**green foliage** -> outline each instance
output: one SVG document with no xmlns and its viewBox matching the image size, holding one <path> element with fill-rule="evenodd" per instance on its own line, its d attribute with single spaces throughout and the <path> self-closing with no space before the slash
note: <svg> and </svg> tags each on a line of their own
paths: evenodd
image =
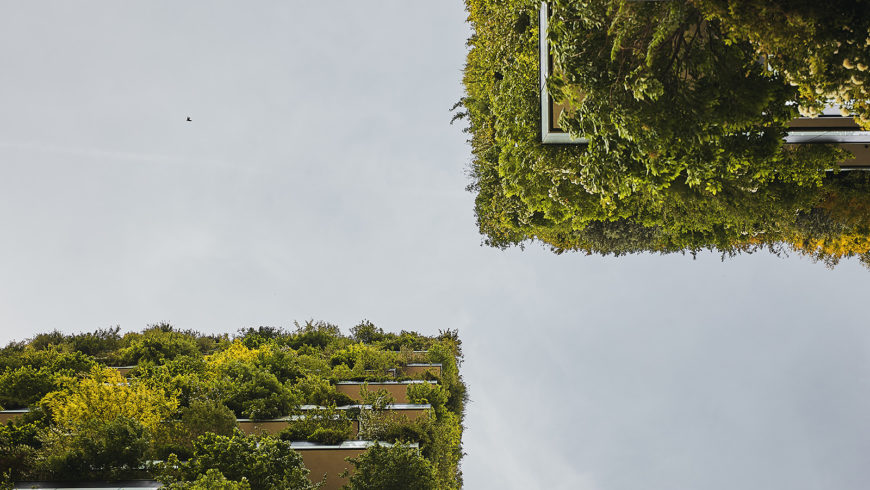
<svg viewBox="0 0 870 490">
<path fill-rule="evenodd" d="M 47 429 L 40 434 L 41 447 L 36 453 L 33 473 L 40 479 L 49 480 L 84 480 L 129 478 L 135 475 L 144 462 L 149 443 L 149 435 L 144 426 L 134 419 L 122 416 L 109 420 L 91 419 L 71 430 Z"/>
<path fill-rule="evenodd" d="M 398 353 L 382 350 L 374 346 L 362 343 L 356 343 L 335 352 L 330 359 L 330 364 L 333 366 L 344 365 L 351 369 L 351 377 L 346 379 L 365 379 L 367 375 L 380 376 L 384 376 L 388 369 L 395 368 L 400 363 Z"/>
<path fill-rule="evenodd" d="M 22 366 L 13 370 L 9 369 L 0 375 L 0 407 L 7 409 L 25 408 L 37 402 L 50 392 L 56 390 L 59 386 L 58 376 L 47 368 L 43 367 L 37 370 L 30 366 Z"/>
<path fill-rule="evenodd" d="M 417 383 L 408 385 L 407 392 L 408 399 L 413 403 L 422 404 L 430 404 L 438 418 L 445 414 L 445 406 L 448 400 L 449 395 L 447 389 L 441 385 L 425 383 Z"/>
<path fill-rule="evenodd" d="M 69 343 L 72 349 L 94 357 L 103 357 L 119 349 L 122 345 L 122 338 L 120 334 L 120 326 L 103 329 L 99 329 L 93 332 L 87 332 L 74 335 L 69 338 Z"/>
<path fill-rule="evenodd" d="M 446 409 L 456 413 L 463 413 L 467 395 L 466 387 L 459 373 L 459 364 L 462 360 L 461 342 L 458 337 L 458 332 L 449 330 L 440 333 L 441 342 L 431 346 L 428 352 L 429 362 L 442 364 L 439 389 L 444 389 L 447 393 L 447 399 L 444 404 Z M 440 413 L 437 407 L 435 413 Z"/>
<path fill-rule="evenodd" d="M 476 192 L 475 211 L 486 244 L 502 248 L 538 239 L 558 253 L 568 250 L 605 254 L 694 252 L 711 248 L 730 254 L 791 244 L 800 230 L 794 219 L 819 205 L 831 176 L 824 172 L 849 156 L 848 152 L 829 145 L 784 146 L 782 138 L 805 90 L 792 85 L 788 75 L 759 64 L 758 44 L 734 34 L 721 12 L 702 11 L 685 2 L 553 1 L 548 35 L 554 69 L 546 88 L 556 101 L 570 105 L 557 122 L 571 133 L 589 139 L 588 145 L 545 145 L 541 143 L 537 24 L 526 20 L 537 16 L 538 3 L 525 0 L 494 1 L 466 0 L 473 31 L 464 77 L 467 94 L 456 117 L 467 120 L 474 155 L 469 190 Z M 699 0 L 695 4 L 735 3 Z M 780 24 L 768 21 L 769 30 Z"/>
<path fill-rule="evenodd" d="M 65 342 L 66 337 L 63 333 L 57 330 L 48 333 L 38 334 L 31 339 L 29 343 L 30 347 L 37 350 L 43 350 L 62 347 Z"/>
<path fill-rule="evenodd" d="M 461 440 L 463 428 L 460 415 L 452 412 L 448 412 L 436 420 L 427 420 L 421 432 L 421 449 L 423 454 L 433 465 L 435 469 L 440 488 L 461 488 L 462 476 L 459 463 L 463 455 Z"/>
<path fill-rule="evenodd" d="M 97 363 L 93 358 L 80 352 L 70 352 L 63 350 L 63 346 L 52 345 L 41 349 L 36 349 L 32 345 L 18 346 L 12 344 L 4 349 L 4 353 L 0 358 L 0 370 L 13 369 L 25 366 L 29 366 L 38 370 L 44 368 L 48 371 L 60 374 L 71 374 L 87 372 Z"/>
<path fill-rule="evenodd" d="M 228 480 L 218 469 L 208 469 L 205 474 L 198 475 L 194 481 L 190 482 L 176 482 L 166 486 L 165 488 L 173 490 L 250 490 L 251 486 L 244 477 L 241 481 Z"/>
<path fill-rule="evenodd" d="M 189 405 L 180 409 L 179 419 L 166 420 L 153 432 L 153 454 L 158 459 L 165 459 L 169 454 L 174 453 L 187 460 L 192 454 L 193 443 L 198 437 L 207 433 L 213 433 L 227 436 L 233 434 L 237 426 L 236 416 L 231 410 L 219 401 L 210 399 L 195 399 Z"/>
<path fill-rule="evenodd" d="M 231 410 L 223 404 L 214 400 L 193 400 L 189 407 L 185 407 L 181 412 L 181 418 L 183 425 L 187 430 L 193 440 L 208 432 L 212 432 L 219 435 L 230 435 L 236 428 L 236 420 L 235 416 Z"/>
<path fill-rule="evenodd" d="M 302 398 L 306 404 L 310 404 L 326 406 L 341 406 L 354 404 L 354 400 L 345 394 L 337 392 L 334 386 L 327 380 L 318 376 L 309 373 L 305 377 L 298 379 L 295 385 L 295 389 L 300 393 Z"/>
<path fill-rule="evenodd" d="M 381 409 L 391 404 L 395 401 L 393 396 L 385 389 L 380 389 L 373 391 L 369 390 L 367 383 L 363 383 L 360 388 L 360 397 L 362 404 L 371 406 L 377 409 Z"/>
<path fill-rule="evenodd" d="M 191 356 L 199 353 L 199 345 L 193 336 L 183 333 L 173 331 L 171 327 L 167 330 L 164 325 L 159 325 L 148 330 L 131 342 L 130 346 L 121 351 L 121 359 L 126 364 L 135 364 L 142 362 L 162 363 L 180 356 Z"/>
<path fill-rule="evenodd" d="M 391 443 L 400 442 L 411 442 L 424 444 L 428 441 L 433 430 L 433 421 L 426 417 L 419 417 L 413 421 L 406 417 L 392 415 L 386 411 L 380 411 L 371 416 L 366 418 L 365 424 L 361 429 L 361 438 L 367 440 L 373 440 Z"/>
<path fill-rule="evenodd" d="M 391 333 L 387 333 L 382 340 L 378 341 L 379 345 L 385 350 L 395 351 L 399 351 L 404 348 L 411 350 L 426 350 L 432 343 L 432 339 L 424 336 L 416 332 L 411 332 L 403 330 L 398 335 Z"/>
<path fill-rule="evenodd" d="M 0 473 L 0 490 L 13 490 L 15 485 L 13 484 L 15 483 L 13 478 L 9 472 L 4 473 Z"/>
<path fill-rule="evenodd" d="M 308 321 L 303 325 L 296 324 L 297 328 L 293 335 L 288 341 L 288 345 L 297 350 L 304 345 L 310 347 L 322 349 L 335 342 L 341 338 L 341 332 L 337 326 L 323 322 Z"/>
<path fill-rule="evenodd" d="M 549 32 L 555 66 L 551 91 L 558 101 L 577 99 L 572 112 L 563 113 L 559 123 L 573 134 L 587 137 L 590 143 L 580 155 L 579 168 L 559 179 L 566 187 L 575 186 L 602 199 L 625 199 L 638 194 L 661 200 L 675 180 L 713 196 L 726 186 L 753 187 L 767 183 L 773 178 L 796 183 L 815 182 L 825 167 L 808 168 L 788 157 L 782 141 L 788 122 L 798 114 L 788 103 L 796 97 L 793 89 L 758 63 L 758 56 L 747 43 L 726 42 L 718 23 L 705 21 L 699 11 L 680 2 L 613 2 L 601 0 L 580 8 L 567 2 L 552 1 L 553 15 Z M 827 166 L 836 166 L 833 152 Z"/>
<path fill-rule="evenodd" d="M 155 470 L 142 465 L 145 460 L 166 460 L 160 477 L 175 488 L 292 488 L 300 482 L 309 487 L 308 479 L 296 479 L 295 457 L 283 455 L 291 439 L 333 444 L 353 438 L 354 419 L 368 426 L 364 435 L 388 441 L 415 441 L 421 444 L 421 454 L 432 463 L 438 488 L 457 488 L 462 484 L 459 466 L 462 405 L 452 406 L 452 398 L 464 399 L 465 389 L 456 367 L 462 348 L 456 331 L 441 332 L 438 337 L 427 337 L 415 332 L 387 333 L 365 321 L 358 325 L 353 336 L 343 336 L 334 325 L 310 321 L 292 333 L 266 327 L 241 331 L 237 339 L 177 330 L 167 324 L 153 325 L 143 332 L 120 335 L 117 329 L 70 335 L 57 332 L 36 337 L 38 349 L 28 342 L 13 342 L 0 350 L 0 396 L 6 405 L 29 406 L 30 412 L 0 430 L 0 472 L 15 478 L 65 478 L 74 479 L 146 477 Z M 335 408 L 355 404 L 354 400 L 336 390 L 335 381 L 353 379 L 376 380 L 393 379 L 393 369 L 412 361 L 442 362 L 444 368 L 437 387 L 422 387 L 411 398 L 433 404 L 442 415 L 425 417 L 412 422 L 387 408 L 393 400 L 385 391 L 363 391 L 363 401 L 375 409 Z M 236 430 L 236 416 L 258 419 L 294 415 L 290 425 L 279 437 L 248 438 Z M 114 365 L 138 361 L 128 378 L 74 348 L 76 344 Z M 285 478 L 277 466 L 291 468 L 290 484 L 266 478 Z M 300 403 L 325 406 L 316 410 L 299 410 Z M 251 473 L 242 472 L 243 465 L 255 465 Z M 179 458 L 192 461 L 174 468 Z M 279 459 L 279 463 L 265 463 L 262 459 Z M 255 446 L 269 453 L 256 455 Z M 255 456 L 239 456 L 250 451 Z"/>
<path fill-rule="evenodd" d="M 289 442 L 269 437 L 246 436 L 238 430 L 231 436 L 223 436 L 211 433 L 201 436 L 194 444 L 193 458 L 183 463 L 171 459 L 166 462 L 158 478 L 163 484 L 173 484 L 181 482 L 194 482 L 202 475 L 207 475 L 209 470 L 217 470 L 228 480 L 239 482 L 246 480 L 252 489 L 309 489 L 314 487 L 307 478 L 308 471 L 304 466 L 301 456 L 292 449 Z"/>
<path fill-rule="evenodd" d="M 206 376 L 206 361 L 200 356 L 180 356 L 161 365 L 146 363 L 138 366 L 135 371 L 137 378 L 156 388 L 177 394 L 179 405 L 185 407 L 190 405 L 194 399 L 207 399 L 215 397 L 217 381 L 214 377 Z"/>
<path fill-rule="evenodd" d="M 351 490 L 433 490 L 437 488 L 435 475 L 431 463 L 422 456 L 416 449 L 401 445 L 394 445 L 390 447 L 376 444 L 357 457 L 348 459 L 355 468 L 355 472 L 350 476 L 348 485 L 343 488 Z"/>
<path fill-rule="evenodd" d="M 239 363 L 228 367 L 225 371 L 222 387 L 226 395 L 224 401 L 228 407 L 240 417 L 255 419 L 265 419 L 278 417 L 288 414 L 293 406 L 300 402 L 299 396 L 291 386 L 280 382 L 276 376 L 267 370 L 256 365 L 245 363 Z"/>
<path fill-rule="evenodd" d="M 870 98 L 866 89 L 870 82 L 870 14 L 870 3 L 865 0 L 841 0 L 822 3 L 778 0 L 691 0 L 693 4 L 710 20 L 720 22 L 729 42 L 749 44 L 757 55 L 763 57 L 774 73 L 779 74 L 798 90 L 802 112 L 808 115 L 818 114 L 831 100 L 847 108 L 866 129 L 870 129 Z"/>
<path fill-rule="evenodd" d="M 79 428 L 112 421 L 118 418 L 129 418 L 151 430 L 155 429 L 177 408 L 178 404 L 173 392 L 167 392 L 137 380 L 126 381 L 116 370 L 108 368 L 93 367 L 87 377 L 66 379 L 63 389 L 49 394 L 42 400 L 41 405 L 49 410 L 54 423 L 58 429 L 75 431 Z"/>
<path fill-rule="evenodd" d="M 368 344 L 383 340 L 386 336 L 383 330 L 365 319 L 364 321 L 350 329 L 351 336 L 356 342 Z"/>
<path fill-rule="evenodd" d="M 239 329 L 237 338 L 240 338 L 243 344 L 249 348 L 257 348 L 264 345 L 278 341 L 284 340 L 291 335 L 283 329 L 279 327 L 263 326 L 256 327 L 258 328 L 249 327 L 245 329 Z"/>
<path fill-rule="evenodd" d="M 22 479 L 29 474 L 32 469 L 33 461 L 37 450 L 42 446 L 37 436 L 40 429 L 36 424 L 10 424 L 0 425 L 0 475 L 6 474 L 12 479 Z"/>
<path fill-rule="evenodd" d="M 452 412 L 445 411 L 438 417 L 419 417 L 413 420 L 381 408 L 376 407 L 370 410 L 364 410 L 359 414 L 361 439 L 389 442 L 418 442 L 424 457 L 432 463 L 438 483 L 438 488 L 461 488 L 462 476 L 458 466 L 462 456 L 461 441 L 462 427 L 460 417 Z"/>
<path fill-rule="evenodd" d="M 273 348 L 259 354 L 258 363 L 271 372 L 282 382 L 294 381 L 305 375 L 306 370 L 300 361 L 300 357 L 293 351 L 288 348 Z"/>
<path fill-rule="evenodd" d="M 306 441 L 324 444 L 336 444 L 353 438 L 352 422 L 345 410 L 336 410 L 333 406 L 320 409 L 307 410 L 301 415 L 290 421 L 287 427 L 279 433 L 279 438 L 286 441 Z"/>
</svg>

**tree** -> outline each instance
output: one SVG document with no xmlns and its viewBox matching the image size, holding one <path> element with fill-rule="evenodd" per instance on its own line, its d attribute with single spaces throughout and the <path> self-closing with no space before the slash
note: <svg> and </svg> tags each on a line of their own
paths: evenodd
<svg viewBox="0 0 870 490">
<path fill-rule="evenodd" d="M 200 436 L 209 432 L 227 436 L 232 434 L 237 425 L 235 416 L 231 410 L 223 404 L 214 400 L 193 400 L 188 408 L 186 407 L 181 410 L 181 419 L 184 427 L 188 433 L 191 440 L 195 440 Z"/>
<path fill-rule="evenodd" d="M 4 353 L 0 358 L 0 370 L 13 369 L 24 366 L 29 366 L 36 369 L 46 368 L 48 372 L 60 375 L 82 373 L 89 371 L 97 363 L 92 357 L 79 352 L 67 352 L 59 345 L 49 345 L 42 349 L 37 349 L 30 345 L 22 346 L 12 343 L 4 349 Z"/>
<path fill-rule="evenodd" d="M 225 372 L 221 390 L 226 394 L 224 403 L 239 416 L 255 419 L 267 419 L 287 415 L 296 404 L 300 402 L 298 395 L 289 384 L 281 383 L 275 375 L 263 368 L 251 363 L 238 363 L 229 368 Z"/>
<path fill-rule="evenodd" d="M 351 337 L 358 342 L 367 344 L 381 340 L 385 338 L 385 334 L 383 330 L 366 319 L 351 329 Z"/>
<path fill-rule="evenodd" d="M 339 327 L 328 323 L 309 321 L 302 325 L 296 324 L 296 330 L 289 341 L 289 345 L 295 349 L 299 349 L 303 346 L 317 347 L 322 348 L 342 337 Z"/>
<path fill-rule="evenodd" d="M 194 444 L 193 457 L 186 462 L 180 462 L 174 457 L 168 460 L 158 478 L 161 482 L 168 485 L 183 482 L 194 482 L 203 475 L 208 475 L 209 470 L 216 470 L 228 480 L 239 482 L 246 481 L 252 489 L 310 489 L 315 487 L 308 479 L 308 471 L 304 466 L 301 456 L 291 448 L 290 442 L 268 437 L 248 436 L 237 430 L 230 437 L 209 433 L 200 436 Z"/>
<path fill-rule="evenodd" d="M 837 0 L 826 2 L 775 0 L 690 0 L 709 19 L 721 22 L 728 39 L 734 42 L 749 42 L 758 56 L 762 56 L 771 69 L 799 91 L 801 112 L 808 117 L 817 114 L 832 100 L 854 115 L 857 122 L 866 129 L 870 129 L 870 100 L 867 95 L 870 84 L 870 36 L 870 2 L 863 0 Z"/>
<path fill-rule="evenodd" d="M 25 408 L 37 402 L 48 393 L 58 388 L 58 375 L 51 372 L 46 368 L 35 369 L 30 366 L 22 366 L 14 370 L 10 369 L 0 375 L 0 407 L 7 409 Z"/>
<path fill-rule="evenodd" d="M 209 432 L 221 435 L 231 435 L 237 427 L 235 414 L 227 407 L 219 401 L 210 399 L 193 399 L 188 406 L 180 408 L 180 420 L 176 418 L 165 421 L 152 433 L 153 445 L 153 454 L 158 459 L 164 459 L 173 452 L 183 459 L 187 459 L 192 455 L 193 443 L 200 436 Z"/>
<path fill-rule="evenodd" d="M 90 372 L 88 377 L 67 379 L 64 389 L 51 393 L 44 398 L 43 403 L 50 410 L 53 420 L 57 427 L 63 430 L 74 430 L 82 426 L 87 426 L 93 422 L 110 422 L 121 417 L 136 421 L 149 430 L 153 430 L 177 408 L 178 403 L 173 393 L 166 393 L 158 388 L 148 386 L 136 380 L 127 380 L 115 369 L 95 366 Z"/>
<path fill-rule="evenodd" d="M 352 422 L 346 410 L 336 410 L 334 406 L 307 410 L 302 415 L 288 422 L 288 426 L 280 432 L 279 436 L 282 440 L 291 441 L 306 441 L 332 445 L 341 443 L 343 441 L 352 439 L 354 435 Z"/>
<path fill-rule="evenodd" d="M 376 444 L 357 457 L 348 459 L 353 465 L 355 469 L 348 482 L 343 488 L 350 490 L 404 490 L 408 489 L 423 490 L 433 490 L 437 488 L 435 475 L 431 463 L 424 458 L 417 449 L 399 444 L 388 446 Z"/>
<path fill-rule="evenodd" d="M 179 356 L 192 355 L 200 352 L 195 338 L 185 333 L 175 331 L 167 324 L 160 324 L 153 327 L 131 342 L 130 346 L 122 350 L 122 360 L 129 364 L 136 364 L 142 361 L 161 363 Z"/>
<path fill-rule="evenodd" d="M 137 420 L 124 416 L 118 416 L 109 420 L 93 418 L 83 421 L 71 429 L 50 428 L 39 434 L 42 446 L 36 454 L 34 468 L 34 474 L 39 478 L 49 480 L 81 480 L 129 478 L 139 471 L 145 460 L 146 453 L 149 447 L 149 432 L 142 423 Z"/>
<path fill-rule="evenodd" d="M 70 342 L 74 350 L 93 356 L 104 356 L 120 348 L 122 339 L 119 334 L 120 330 L 120 326 L 116 326 L 105 329 L 99 329 L 95 331 L 74 335 L 70 338 Z"/>
<path fill-rule="evenodd" d="M 51 425 L 41 431 L 39 438 L 42 446 L 36 456 L 35 471 L 41 478 L 60 479 L 119 478 L 138 471 L 150 447 L 152 434 L 160 431 L 162 423 L 176 410 L 177 402 L 173 394 L 134 380 L 127 381 L 116 369 L 94 366 L 85 378 L 66 377 L 60 381 L 62 388 L 45 396 L 40 403 L 51 415 Z"/>
<path fill-rule="evenodd" d="M 37 437 L 40 428 L 35 424 L 31 423 L 17 424 L 0 425 L 0 476 L 7 475 L 11 479 L 20 480 L 30 473 L 36 451 L 41 444 Z"/>
<path fill-rule="evenodd" d="M 205 474 L 198 475 L 194 481 L 190 482 L 186 481 L 176 482 L 166 486 L 165 488 L 173 490 L 249 490 L 252 488 L 245 478 L 238 482 L 227 479 L 218 469 L 208 469 Z"/>
</svg>

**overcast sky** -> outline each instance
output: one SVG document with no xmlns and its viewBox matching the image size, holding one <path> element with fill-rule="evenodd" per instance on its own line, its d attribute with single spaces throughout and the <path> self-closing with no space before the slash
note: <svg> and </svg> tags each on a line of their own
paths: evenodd
<svg viewBox="0 0 870 490">
<path fill-rule="evenodd" d="M 801 257 L 779 258 L 762 253 L 723 261 L 716 254 L 605 258 L 575 254 L 554 255 L 538 245 L 506 251 L 481 247 L 465 173 L 471 156 L 460 126 L 449 126 L 449 109 L 462 95 L 461 76 L 469 31 L 461 1 L 373 1 L 267 2 L 79 1 L 2 1 L 0 45 L 0 344 L 54 329 L 75 332 L 116 325 L 131 331 L 162 321 L 205 332 L 232 332 L 241 327 L 263 325 L 292 327 L 293 320 L 321 319 L 348 329 L 365 317 L 389 331 L 458 328 L 465 347 L 463 375 L 470 388 L 463 468 L 467 488 L 616 490 L 865 489 L 870 478 L 870 345 L 867 310 L 869 271 L 850 261 L 832 271 Z"/>
</svg>

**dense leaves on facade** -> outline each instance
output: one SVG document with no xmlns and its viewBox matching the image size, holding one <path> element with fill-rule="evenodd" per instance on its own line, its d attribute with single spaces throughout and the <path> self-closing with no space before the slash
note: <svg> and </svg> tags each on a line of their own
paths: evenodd
<svg viewBox="0 0 870 490">
<path fill-rule="evenodd" d="M 236 335 L 203 335 L 159 323 L 140 332 L 121 334 L 117 328 L 76 335 L 44 334 L 0 348 L 0 409 L 30 409 L 27 413 L 0 427 L 0 475 L 15 480 L 86 480 L 157 476 L 172 488 L 308 488 L 311 484 L 299 455 L 291 447 L 292 440 L 334 444 L 357 436 L 350 430 L 355 420 L 371 420 L 359 434 L 386 443 L 416 443 L 437 488 L 460 488 L 461 424 L 466 392 L 457 367 L 462 359 L 461 344 L 454 330 L 430 338 L 413 332 L 387 333 L 366 321 L 353 328 L 347 337 L 335 325 L 310 321 L 290 331 L 273 327 L 241 329 Z M 337 391 L 336 381 L 393 381 L 407 379 L 401 368 L 411 362 L 441 363 L 440 375 L 424 373 L 438 384 L 409 384 L 409 400 L 432 404 L 431 415 L 411 421 L 387 412 L 390 398 L 376 391 L 362 393 L 370 406 L 358 407 L 350 397 Z M 276 436 L 243 434 L 237 427 L 237 419 L 269 419 L 286 416 L 287 428 Z M 147 462 L 160 460 L 174 462 L 156 467 Z M 368 462 L 367 471 L 378 471 Z M 118 367 L 131 370 L 125 376 Z"/>
<path fill-rule="evenodd" d="M 229 482 L 248 485 L 253 489 L 268 489 L 283 488 L 304 490 L 315 488 L 308 479 L 308 471 L 304 466 L 301 456 L 292 449 L 289 442 L 269 437 L 261 437 L 245 435 L 238 431 L 228 437 L 207 432 L 194 442 L 193 456 L 188 460 L 182 463 L 173 455 L 161 466 L 159 477 L 163 484 L 196 484 L 204 476 L 208 478 L 222 477 Z"/>
<path fill-rule="evenodd" d="M 579 250 L 594 253 L 674 252 L 713 249 L 734 253 L 769 248 L 779 251 L 798 250 L 831 263 L 846 256 L 870 257 L 862 242 L 846 238 L 868 235 L 857 223 L 838 222 L 821 238 L 805 216 L 822 213 L 829 222 L 838 218 L 820 203 L 840 200 L 838 196 L 867 188 L 867 177 L 831 173 L 849 153 L 832 145 L 784 145 L 787 123 L 799 115 L 799 106 L 810 112 L 836 90 L 845 106 L 860 113 L 863 93 L 863 48 L 842 48 L 856 68 L 814 71 L 812 80 L 800 77 L 791 60 L 802 58 L 794 40 L 768 26 L 752 37 L 726 1 L 667 2 L 583 1 L 552 0 L 548 37 L 554 68 L 546 88 L 556 101 L 569 105 L 558 124 L 590 142 L 584 145 L 549 145 L 541 144 L 538 17 L 540 2 L 528 0 L 467 0 L 473 30 L 464 78 L 467 91 L 458 118 L 467 118 L 474 158 L 469 189 L 477 193 L 475 211 L 487 244 L 501 248 L 537 239 L 558 251 Z M 806 15 L 794 22 L 828 36 L 823 43 L 854 46 L 868 30 L 850 33 L 832 15 Z M 840 56 L 818 48 L 814 51 L 829 67 Z M 772 18 L 783 13 L 755 1 L 757 10 Z M 760 51 L 770 54 L 767 64 Z"/>
<path fill-rule="evenodd" d="M 762 56 L 769 67 L 798 89 L 801 111 L 807 115 L 818 114 L 831 99 L 853 114 L 862 127 L 870 130 L 870 28 L 870 0 L 835 0 L 824 2 L 781 0 L 691 0 L 707 18 L 722 22 L 728 40 L 749 43 L 758 56 Z"/>
<path fill-rule="evenodd" d="M 349 484 L 345 487 L 349 490 L 434 490 L 438 489 L 436 476 L 431 463 L 415 449 L 397 444 L 391 447 L 376 445 L 358 457 L 350 459 L 356 470 L 354 474 L 350 476 Z"/>
</svg>

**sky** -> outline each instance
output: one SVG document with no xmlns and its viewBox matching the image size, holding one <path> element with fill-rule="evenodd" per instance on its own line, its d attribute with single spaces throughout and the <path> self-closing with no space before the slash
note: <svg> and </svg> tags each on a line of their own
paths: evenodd
<svg viewBox="0 0 870 490">
<path fill-rule="evenodd" d="M 70 333 L 117 325 L 130 332 L 160 322 L 213 334 L 261 324 L 291 328 L 294 321 L 326 320 L 347 330 L 365 318 L 387 331 L 459 329 L 465 357 L 461 372 L 469 388 L 462 469 L 466 488 L 617 490 L 728 489 L 864 489 L 870 477 L 870 332 L 866 309 L 870 272 L 853 260 L 830 270 L 805 258 L 753 254 L 722 260 L 717 254 L 609 257 L 554 253 L 536 244 L 504 251 L 480 245 L 466 173 L 472 156 L 462 124 L 450 125 L 450 108 L 463 94 L 461 78 L 469 29 L 461 1 L 296 2 L 148 1 L 3 1 L 0 29 L 0 344 L 56 329 Z"/>
</svg>

